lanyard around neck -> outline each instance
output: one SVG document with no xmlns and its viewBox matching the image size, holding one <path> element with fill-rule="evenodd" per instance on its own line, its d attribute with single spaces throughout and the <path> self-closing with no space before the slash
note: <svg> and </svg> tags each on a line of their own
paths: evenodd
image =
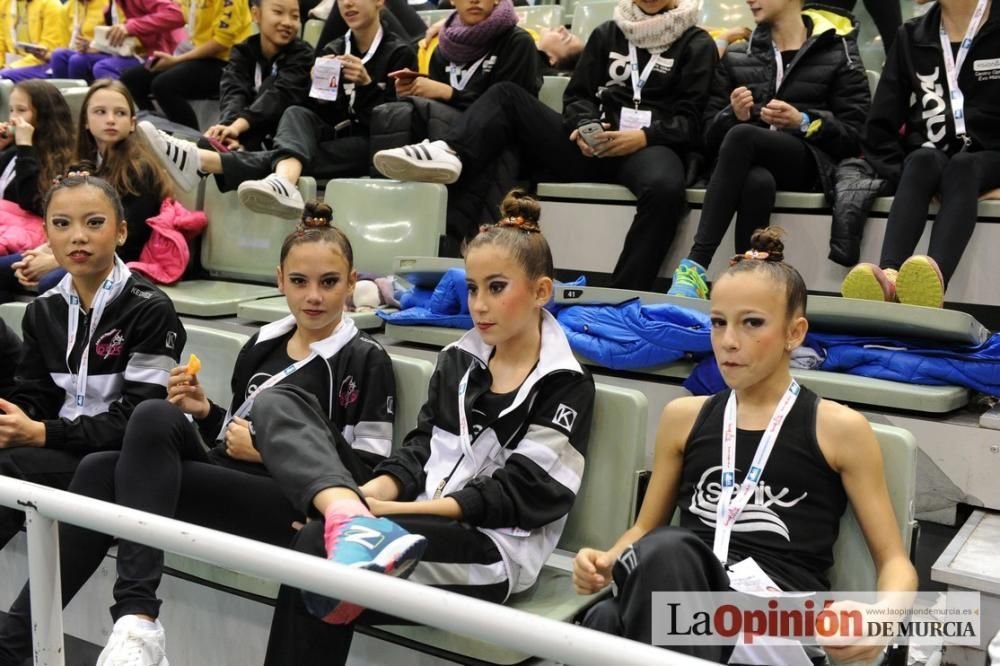
<svg viewBox="0 0 1000 666">
<path fill-rule="evenodd" d="M 949 37 L 944 25 L 943 15 L 942 15 L 939 32 L 944 60 L 946 77 L 949 89 L 951 111 L 954 121 L 956 135 L 968 144 L 967 131 L 964 112 L 964 95 L 959 86 L 958 77 L 979 28 L 980 23 L 985 13 L 989 0 L 979 0 L 958 50 L 957 56 L 953 56 Z"/>
<path fill-rule="evenodd" d="M 81 353 L 78 370 L 76 374 L 74 404 L 79 413 L 84 407 L 86 399 L 89 369 L 90 346 L 105 309 L 110 299 L 115 285 L 124 279 L 122 268 L 117 258 L 111 274 L 102 283 L 92 299 L 88 331 Z M 77 342 L 79 319 L 82 303 L 74 285 L 70 282 L 70 290 L 67 320 L 67 339 L 66 358 L 67 370 L 71 370 L 70 359 Z"/>
<path fill-rule="evenodd" d="M 451 88 L 462 92 L 466 87 L 475 73 L 483 63 L 487 56 L 485 54 L 475 62 L 459 76 L 459 72 L 462 71 L 460 66 L 453 62 L 449 64 L 448 68 Z"/>
<path fill-rule="evenodd" d="M 366 64 L 373 56 L 377 50 L 383 38 L 383 28 L 380 26 L 370 46 L 365 55 L 361 58 L 362 65 Z M 345 35 L 345 55 L 351 55 L 351 32 L 349 29 Z"/>
<path fill-rule="evenodd" d="M 641 102 L 642 95 L 642 91 L 660 57 L 659 54 L 650 54 L 650 58 L 640 75 L 639 71 L 637 50 L 634 44 L 629 43 L 630 72 L 633 91 L 633 100 L 635 108 L 638 109 Z"/>
<path fill-rule="evenodd" d="M 767 427 L 762 435 L 751 464 L 739 488 L 735 489 L 735 457 L 737 422 L 737 403 L 735 389 L 730 393 L 724 413 L 722 440 L 722 477 L 716 517 L 713 551 L 719 561 L 723 564 L 727 562 L 731 533 L 736 520 L 754 493 L 773 448 L 782 425 L 799 395 L 800 387 L 793 379 L 775 409 Z"/>
</svg>

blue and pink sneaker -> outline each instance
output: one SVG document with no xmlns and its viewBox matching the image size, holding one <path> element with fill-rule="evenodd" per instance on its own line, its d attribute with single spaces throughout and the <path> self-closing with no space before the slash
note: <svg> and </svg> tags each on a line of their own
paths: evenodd
<svg viewBox="0 0 1000 666">
<path fill-rule="evenodd" d="M 353 516 L 337 515 L 327 517 L 325 532 L 328 559 L 343 565 L 403 578 L 409 577 L 426 548 L 426 538 L 420 535 L 411 534 L 389 519 L 362 515 Z M 355 604 L 330 598 L 316 593 L 302 591 L 303 601 L 310 613 L 330 624 L 348 624 L 354 621 L 364 608 Z"/>
</svg>

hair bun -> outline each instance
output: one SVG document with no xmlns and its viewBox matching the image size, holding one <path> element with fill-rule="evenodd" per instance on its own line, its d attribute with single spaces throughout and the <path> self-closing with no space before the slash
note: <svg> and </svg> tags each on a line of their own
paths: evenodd
<svg viewBox="0 0 1000 666">
<path fill-rule="evenodd" d="M 538 201 L 521 189 L 512 189 L 505 197 L 500 205 L 501 225 L 506 226 L 518 226 L 527 232 L 540 232 L 538 225 L 541 215 L 541 207 Z M 523 225 L 511 224 L 503 224 L 505 219 L 519 219 L 523 220 Z M 528 229 L 524 225 L 530 225 L 534 228 Z"/>
<path fill-rule="evenodd" d="M 302 216 L 301 222 L 302 228 L 332 227 L 332 207 L 320 200 L 311 200 L 305 204 Z"/>
<path fill-rule="evenodd" d="M 783 228 L 776 226 L 770 226 L 756 230 L 751 237 L 751 249 L 742 254 L 735 255 L 730 261 L 730 266 L 745 260 L 755 260 L 779 263 L 784 261 L 784 245 L 781 238 L 785 233 Z"/>
</svg>

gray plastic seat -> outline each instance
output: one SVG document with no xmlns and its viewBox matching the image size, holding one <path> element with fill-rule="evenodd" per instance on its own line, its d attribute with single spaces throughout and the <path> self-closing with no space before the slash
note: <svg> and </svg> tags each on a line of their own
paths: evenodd
<svg viewBox="0 0 1000 666">
<path fill-rule="evenodd" d="M 85 99 L 89 91 L 89 87 L 85 84 L 81 86 L 72 86 L 62 87 L 60 90 L 70 109 L 71 117 L 75 119 L 80 117 L 84 99 Z"/>
<path fill-rule="evenodd" d="M 204 386 L 206 394 L 216 404 L 228 408 L 232 400 L 231 379 L 234 366 L 239 353 L 250 337 L 244 334 L 192 323 L 185 323 L 184 327 L 187 334 L 187 341 L 180 358 L 180 364 L 185 364 L 192 353 L 196 354 L 203 364 L 198 376 L 200 383 Z"/>
<path fill-rule="evenodd" d="M 375 179 L 334 179 L 326 185 L 325 200 L 333 209 L 333 223 L 346 234 L 353 247 L 356 269 L 382 276 L 392 274 L 393 258 L 397 256 L 437 256 L 441 236 L 445 233 L 445 223 L 447 204 L 447 189 L 441 184 L 412 183 Z"/>
<path fill-rule="evenodd" d="M 550 108 L 562 114 L 563 106 L 563 96 L 569 82 L 570 78 L 565 76 L 545 76 L 543 79 L 543 84 L 538 96 L 540 101 Z"/>
<path fill-rule="evenodd" d="M 294 221 L 261 215 L 240 206 L 236 192 L 220 193 L 213 179 L 206 179 L 203 208 L 210 222 L 203 233 L 201 260 L 203 265 L 215 279 L 186 281 L 161 289 L 171 297 L 179 314 L 203 317 L 234 316 L 241 302 L 279 295 L 275 282 L 275 270 L 278 263 L 280 247 L 285 238 L 296 226 Z M 301 178 L 298 184 L 300 192 L 305 200 L 315 198 L 315 179 Z M 225 281 L 228 279 L 245 280 L 256 284 Z"/>
<path fill-rule="evenodd" d="M 571 32 L 585 42 L 596 27 L 613 18 L 613 13 L 616 3 L 602 0 L 592 2 L 564 2 L 564 10 L 567 14 L 572 16 L 571 27 Z"/>
<path fill-rule="evenodd" d="M 321 36 L 325 21 L 318 19 L 310 18 L 304 22 L 302 33 L 302 39 L 316 49 L 318 48 L 318 43 Z"/>
<path fill-rule="evenodd" d="M 462 329 L 442 327 L 417 325 L 399 325 L 386 322 L 384 334 L 392 340 L 442 348 L 455 342 L 463 336 L 467 331 Z"/>
<path fill-rule="evenodd" d="M 0 317 L 18 336 L 23 338 L 22 329 L 22 322 L 27 306 L 27 302 L 9 302 L 0 304 Z"/>
</svg>

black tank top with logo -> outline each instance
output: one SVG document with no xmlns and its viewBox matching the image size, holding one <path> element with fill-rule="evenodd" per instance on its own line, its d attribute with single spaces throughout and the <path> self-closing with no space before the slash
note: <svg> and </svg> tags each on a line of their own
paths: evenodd
<svg viewBox="0 0 1000 666">
<path fill-rule="evenodd" d="M 832 547 L 838 536 L 839 523 L 848 501 L 839 474 L 830 467 L 819 448 L 816 435 L 816 417 L 819 399 L 813 392 L 803 388 L 782 426 L 756 491 L 733 526 L 728 559 L 731 564 L 751 556 L 784 590 L 818 590 L 830 588 L 826 573 L 833 563 Z M 717 502 L 721 486 L 722 431 L 725 406 L 731 391 L 727 390 L 715 395 L 705 403 L 692 429 L 685 447 L 678 506 L 681 511 L 681 526 L 690 529 L 709 546 L 713 545 Z M 735 459 L 737 488 L 750 465 L 763 432 L 738 429 Z"/>
</svg>

